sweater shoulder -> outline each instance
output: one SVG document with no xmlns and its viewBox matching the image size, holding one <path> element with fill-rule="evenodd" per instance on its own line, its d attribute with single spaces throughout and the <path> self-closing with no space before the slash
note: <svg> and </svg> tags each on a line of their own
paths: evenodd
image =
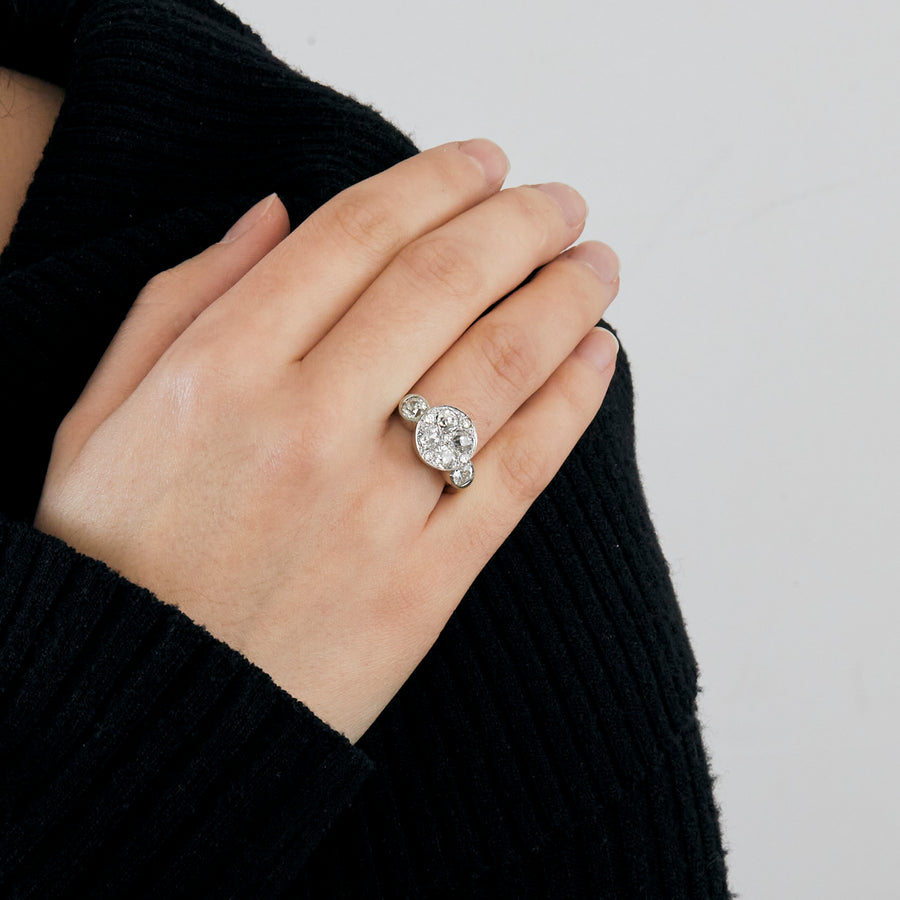
<svg viewBox="0 0 900 900">
<path fill-rule="evenodd" d="M 264 50 L 265 45 L 252 29 L 226 8 L 209 0 L 68 0 L 10 0 L 0 6 L 0 66 L 20 71 L 65 87 L 71 75 L 80 47 L 98 29 L 116 32 L 126 22 L 158 20 L 176 26 L 179 18 L 192 20 L 211 31 L 230 32 L 241 39 L 253 41 Z"/>
</svg>

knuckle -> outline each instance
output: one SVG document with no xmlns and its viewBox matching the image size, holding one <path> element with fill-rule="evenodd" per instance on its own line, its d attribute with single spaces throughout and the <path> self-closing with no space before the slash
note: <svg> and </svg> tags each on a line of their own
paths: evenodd
<svg viewBox="0 0 900 900">
<path fill-rule="evenodd" d="M 487 317 L 476 331 L 480 336 L 477 340 L 478 350 L 489 366 L 493 381 L 506 385 L 517 395 L 530 386 L 536 369 L 535 350 L 524 329 L 510 323 L 491 322 Z"/>
<path fill-rule="evenodd" d="M 587 422 L 596 412 L 597 403 L 595 399 L 597 392 L 597 382 L 600 377 L 600 373 L 596 372 L 596 379 L 585 374 L 585 366 L 563 366 L 557 372 L 555 381 L 557 390 L 563 399 L 574 412 L 578 420 Z"/>
<path fill-rule="evenodd" d="M 196 425 L 199 420 L 209 414 L 214 406 L 218 404 L 222 389 L 222 383 L 215 377 L 212 367 L 208 365 L 197 355 L 190 359 L 172 360 L 166 365 L 159 367 L 157 378 L 167 425 L 175 431 L 181 432 Z"/>
<path fill-rule="evenodd" d="M 518 436 L 510 435 L 504 444 L 503 449 L 499 456 L 499 476 L 504 487 L 515 499 L 526 501 L 530 501 L 537 497 L 549 479 L 550 469 L 546 452 L 534 440 L 533 436 L 522 435 Z"/>
<path fill-rule="evenodd" d="M 170 346 L 153 371 L 168 426 L 180 432 L 194 432 L 213 423 L 218 427 L 242 414 L 252 402 L 254 386 L 248 375 L 249 370 L 241 366 L 234 353 L 208 330 L 198 329 L 187 341 L 178 341 Z"/>
<path fill-rule="evenodd" d="M 52 442 L 51 455 L 65 452 L 75 437 L 80 427 L 79 405 L 75 404 L 64 417 L 57 428 Z"/>
<path fill-rule="evenodd" d="M 443 152 L 431 153 L 427 152 L 420 154 L 420 160 L 428 165 L 427 174 L 434 191 L 439 191 L 443 194 L 451 193 L 463 196 L 468 194 L 466 187 L 471 180 L 471 161 L 460 152 L 447 153 Z"/>
<path fill-rule="evenodd" d="M 156 274 L 148 281 L 137 297 L 136 304 L 158 303 L 162 301 L 178 288 L 180 278 L 176 269 L 167 269 Z"/>
<path fill-rule="evenodd" d="M 463 243 L 447 237 L 431 237 L 427 239 L 421 239 L 409 245 L 396 258 L 412 277 L 415 285 L 432 287 L 437 284 L 453 297 L 467 297 L 478 293 L 483 283 L 483 279 L 471 257 L 470 252 Z"/>
<path fill-rule="evenodd" d="M 601 302 L 608 287 L 598 277 L 596 273 L 583 261 L 576 259 L 568 258 L 564 255 L 558 261 L 565 265 L 555 267 L 559 272 L 560 276 L 565 279 L 566 291 L 580 299 L 595 305 Z"/>
<path fill-rule="evenodd" d="M 532 186 L 523 185 L 504 191 L 518 218 L 525 221 L 536 239 L 543 245 L 549 243 L 556 230 L 560 219 L 558 205 L 543 192 Z"/>
<path fill-rule="evenodd" d="M 592 270 L 585 264 L 576 260 L 570 260 L 564 256 L 547 266 L 545 271 L 546 287 L 555 294 L 565 296 L 567 302 L 562 305 L 572 318 L 572 321 L 581 324 L 586 328 L 597 323 L 608 305 L 603 284 Z"/>
<path fill-rule="evenodd" d="M 336 433 L 327 420 L 316 416 L 304 415 L 302 420 L 280 430 L 264 444 L 261 466 L 265 474 L 270 477 L 278 475 L 277 482 L 285 475 L 292 479 L 299 473 L 307 474 L 313 471 L 331 471 L 334 467 L 336 457 Z"/>
<path fill-rule="evenodd" d="M 375 256 L 383 255 L 392 252 L 401 239 L 401 227 L 396 218 L 396 211 L 392 210 L 383 200 L 373 194 L 351 192 L 337 203 L 334 213 L 334 220 L 339 231 L 355 246 L 361 248 Z"/>
</svg>

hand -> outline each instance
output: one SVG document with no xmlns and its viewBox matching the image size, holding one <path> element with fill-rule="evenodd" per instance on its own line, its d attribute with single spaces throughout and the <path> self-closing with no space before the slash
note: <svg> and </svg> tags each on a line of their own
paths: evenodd
<svg viewBox="0 0 900 900">
<path fill-rule="evenodd" d="M 454 142 L 430 149 L 340 193 L 290 233 L 286 210 L 274 196 L 253 209 L 241 224 L 245 232 L 154 278 L 143 290 L 81 396 L 58 430 L 35 524 L 170 602 L 250 659 L 326 722 L 356 742 L 430 649 L 466 590 L 561 465 L 598 410 L 613 372 L 617 342 L 608 331 L 593 328 L 618 290 L 618 261 L 606 245 L 591 241 L 558 256 L 583 230 L 585 204 L 572 188 L 524 186 L 498 191 L 509 165 L 498 147 L 482 139 L 472 144 L 490 175 Z M 462 409 L 472 417 L 478 434 L 474 484 L 461 492 L 446 493 L 443 475 L 418 460 L 411 435 L 396 413 L 397 402 L 410 391 Z M 481 312 L 514 291 L 480 320 Z"/>
</svg>

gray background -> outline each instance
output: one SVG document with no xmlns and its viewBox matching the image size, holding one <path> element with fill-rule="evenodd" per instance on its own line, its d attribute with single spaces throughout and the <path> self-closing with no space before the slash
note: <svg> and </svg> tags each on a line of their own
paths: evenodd
<svg viewBox="0 0 900 900">
<path fill-rule="evenodd" d="M 606 3 L 567 0 L 545 3 L 402 0 L 285 3 L 274 0 L 228 0 L 279 55 L 311 77 L 371 104 L 423 147 L 482 135 L 499 142 L 513 161 L 508 183 L 566 180 L 585 194 L 591 210 L 584 236 L 612 243 L 622 259 L 622 290 L 609 315 L 631 357 L 635 381 L 639 459 L 649 502 L 701 667 L 700 714 L 716 777 L 733 888 L 744 898 L 897 898 L 900 789 L 896 772 L 900 571 L 897 474 L 900 305 L 896 283 L 900 229 L 900 61 L 900 9 L 893 0 L 769 0 L 741 4 L 702 0 Z"/>
</svg>

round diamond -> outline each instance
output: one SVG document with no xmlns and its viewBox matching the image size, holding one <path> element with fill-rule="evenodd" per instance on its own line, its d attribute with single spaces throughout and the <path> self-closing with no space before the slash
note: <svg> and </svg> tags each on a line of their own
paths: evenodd
<svg viewBox="0 0 900 900">
<path fill-rule="evenodd" d="M 464 488 L 471 484 L 474 478 L 474 468 L 472 463 L 468 462 L 463 466 L 453 471 L 449 477 L 454 486 L 460 488 Z"/>
<path fill-rule="evenodd" d="M 454 427 L 457 425 L 457 412 L 450 407 L 440 407 L 437 416 L 437 422 L 441 427 L 446 429 Z"/>
<path fill-rule="evenodd" d="M 458 430 L 451 436 L 451 444 L 458 454 L 462 456 L 470 456 L 474 446 L 474 441 L 471 434 L 464 430 Z"/>
<path fill-rule="evenodd" d="M 401 401 L 399 409 L 401 416 L 407 421 L 416 423 L 429 408 L 427 402 L 421 395 L 410 394 Z"/>
</svg>

